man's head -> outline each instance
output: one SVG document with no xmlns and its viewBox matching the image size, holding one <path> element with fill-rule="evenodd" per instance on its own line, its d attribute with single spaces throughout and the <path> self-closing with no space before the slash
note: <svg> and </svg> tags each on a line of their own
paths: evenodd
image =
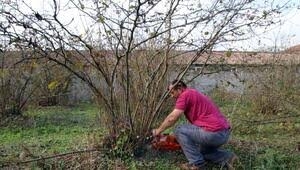
<svg viewBox="0 0 300 170">
<path fill-rule="evenodd" d="M 168 90 L 170 90 L 170 93 L 171 97 L 176 98 L 180 95 L 178 94 L 181 94 L 183 90 L 187 88 L 186 84 L 183 81 L 175 79 L 175 81 L 174 79 L 170 85 L 169 84 Z"/>
</svg>

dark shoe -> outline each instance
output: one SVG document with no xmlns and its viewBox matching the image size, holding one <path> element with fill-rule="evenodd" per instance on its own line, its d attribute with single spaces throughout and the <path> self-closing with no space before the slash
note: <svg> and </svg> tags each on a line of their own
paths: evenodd
<svg viewBox="0 0 300 170">
<path fill-rule="evenodd" d="M 230 158 L 226 161 L 225 166 L 225 168 L 226 166 L 228 170 L 235 170 L 234 165 L 234 164 L 238 159 L 238 157 L 233 153 Z"/>
<path fill-rule="evenodd" d="M 205 163 L 204 163 L 200 165 L 195 165 L 187 163 L 183 164 L 181 164 L 180 167 L 181 170 L 205 170 L 206 168 L 205 167 Z"/>
</svg>

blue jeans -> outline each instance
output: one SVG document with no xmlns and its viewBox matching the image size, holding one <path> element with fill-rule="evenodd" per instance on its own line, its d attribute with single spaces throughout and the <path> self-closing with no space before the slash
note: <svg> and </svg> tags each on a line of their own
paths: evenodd
<svg viewBox="0 0 300 170">
<path fill-rule="evenodd" d="M 233 153 L 220 149 L 220 146 L 224 144 L 228 141 L 230 134 L 230 129 L 214 132 L 205 131 L 203 128 L 190 124 L 184 124 L 182 125 L 178 125 L 175 129 L 175 135 L 177 140 L 181 146 L 184 153 L 190 164 L 199 165 L 206 161 L 210 161 L 214 163 L 223 164 L 231 157 Z"/>
</svg>

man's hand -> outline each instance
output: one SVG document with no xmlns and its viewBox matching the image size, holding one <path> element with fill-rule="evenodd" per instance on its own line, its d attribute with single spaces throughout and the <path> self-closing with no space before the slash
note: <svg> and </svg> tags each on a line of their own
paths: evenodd
<svg viewBox="0 0 300 170">
<path fill-rule="evenodd" d="M 160 135 L 161 131 L 160 133 L 159 129 L 153 129 L 152 131 L 152 135 L 155 137 L 159 135 Z"/>
</svg>

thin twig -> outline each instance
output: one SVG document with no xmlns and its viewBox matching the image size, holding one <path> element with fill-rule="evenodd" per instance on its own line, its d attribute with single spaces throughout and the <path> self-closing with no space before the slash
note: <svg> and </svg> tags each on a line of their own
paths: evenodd
<svg viewBox="0 0 300 170">
<path fill-rule="evenodd" d="M 90 149 L 88 150 L 83 150 L 75 151 L 59 154 L 52 155 L 29 160 L 17 162 L 9 162 L 3 163 L 0 167 L 5 167 L 15 165 L 25 164 L 27 163 L 36 162 L 42 160 L 50 159 L 54 158 L 61 157 L 74 154 L 78 154 L 88 152 L 104 152 L 102 151 L 106 152 L 108 150 L 104 149 L 100 150 L 96 149 Z"/>
</svg>

